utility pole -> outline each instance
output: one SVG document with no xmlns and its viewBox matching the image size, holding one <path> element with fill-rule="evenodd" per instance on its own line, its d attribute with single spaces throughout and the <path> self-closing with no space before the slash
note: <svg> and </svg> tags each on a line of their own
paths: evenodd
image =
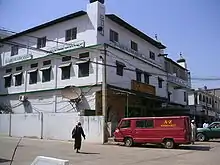
<svg viewBox="0 0 220 165">
<path fill-rule="evenodd" d="M 102 82 L 102 114 L 104 118 L 103 131 L 103 143 L 107 142 L 106 141 L 107 136 L 106 138 L 107 125 L 106 117 L 107 107 L 107 74 L 106 63 L 107 49 L 106 51 L 107 46 L 104 42 L 104 50 L 103 65 Z"/>
</svg>

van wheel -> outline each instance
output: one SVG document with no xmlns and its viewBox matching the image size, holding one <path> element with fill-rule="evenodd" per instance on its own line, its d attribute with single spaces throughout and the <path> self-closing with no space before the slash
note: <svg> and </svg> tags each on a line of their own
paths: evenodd
<svg viewBox="0 0 220 165">
<path fill-rule="evenodd" d="M 124 143 L 126 147 L 131 147 L 133 145 L 133 141 L 132 138 L 125 138 Z"/>
<path fill-rule="evenodd" d="M 201 142 L 203 142 L 207 139 L 205 135 L 202 133 L 198 133 L 197 136 L 197 140 Z"/>
<path fill-rule="evenodd" d="M 171 139 L 166 139 L 164 142 L 164 147 L 167 149 L 173 149 L 175 145 L 174 141 Z"/>
</svg>

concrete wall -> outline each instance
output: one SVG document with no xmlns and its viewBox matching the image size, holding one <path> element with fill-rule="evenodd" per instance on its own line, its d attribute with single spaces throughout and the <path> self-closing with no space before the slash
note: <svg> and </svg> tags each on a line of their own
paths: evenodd
<svg viewBox="0 0 220 165">
<path fill-rule="evenodd" d="M 40 114 L 14 114 L 12 115 L 11 116 L 11 136 L 20 137 L 28 137 L 41 138 L 41 129 L 42 123 L 41 121 L 42 119 Z"/>
<path fill-rule="evenodd" d="M 174 89 L 174 85 L 173 87 L 170 83 L 168 88 L 170 93 L 171 93 L 170 98 L 170 100 L 171 102 L 183 105 L 187 105 L 187 101 L 188 97 L 186 97 L 186 101 L 184 101 L 184 92 L 188 93 L 187 90 L 183 89 Z"/>
<path fill-rule="evenodd" d="M 42 92 L 37 92 L 27 93 L 26 95 L 28 98 L 28 102 L 24 103 L 20 102 L 19 99 L 19 95 L 21 94 L 16 94 L 4 96 L 0 96 L 0 104 L 6 105 L 10 107 L 14 113 L 35 113 L 42 112 L 46 113 L 59 112 L 78 112 L 81 110 L 88 109 L 95 110 L 95 105 L 96 91 L 100 91 L 101 86 L 96 86 L 92 87 L 87 87 L 81 88 L 82 93 L 84 97 L 83 97 L 82 101 L 77 107 L 73 107 L 69 102 L 70 101 L 62 97 L 61 92 L 60 90 L 54 90 Z"/>
<path fill-rule="evenodd" d="M 71 140 L 71 133 L 73 128 L 74 128 L 78 121 L 80 121 L 84 130 L 86 137 L 86 142 L 97 143 L 103 143 L 103 123 L 104 121 L 102 116 L 78 116 L 78 113 L 40 113 L 38 114 L 11 114 L 11 121 L 10 119 L 10 115 L 0 114 L 0 134 L 13 136 L 18 137 L 23 137 L 42 138 L 46 139 L 67 140 Z M 9 133 L 11 129 L 11 134 Z"/>
<path fill-rule="evenodd" d="M 0 117 L 0 135 L 9 135 L 10 133 L 10 115 L 8 114 L 1 114 Z"/>
</svg>

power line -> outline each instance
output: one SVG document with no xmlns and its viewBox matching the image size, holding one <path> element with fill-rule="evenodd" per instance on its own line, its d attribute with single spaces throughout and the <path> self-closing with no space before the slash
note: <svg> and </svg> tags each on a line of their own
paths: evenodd
<svg viewBox="0 0 220 165">
<path fill-rule="evenodd" d="M 51 51 L 45 50 L 42 49 L 29 46 L 16 42 L 8 41 L 3 41 L 3 43 L 11 45 L 16 45 L 25 48 L 29 49 L 43 52 L 48 54 L 52 54 L 60 56 L 68 56 L 61 53 L 56 53 Z M 204 81 L 219 81 L 220 79 L 220 78 L 207 78 L 191 77 L 191 80 Z M 136 68 L 137 67 L 126 60 L 128 59 L 124 59 L 116 55 L 110 51 L 108 50 L 107 52 L 115 56 L 115 57 L 120 59 L 127 63 Z M 167 76 L 167 74 L 163 74 L 150 72 L 146 72 L 148 73 L 155 76 Z M 63 42 L 53 41 L 55 40 L 45 39 L 48 41 L 54 42 L 62 44 L 71 45 L 71 44 Z M 136 72 L 136 69 L 133 69 L 125 67 L 124 70 L 130 71 L 132 72 Z M 81 59 L 76 57 L 70 56 L 74 59 L 82 61 L 88 61 L 85 59 Z M 90 60 L 91 63 L 94 63 L 100 65 L 104 65 L 103 63 L 97 62 Z M 109 64 L 105 64 L 106 66 L 111 67 L 117 68 L 117 66 L 115 65 Z M 34 36 L 30 35 L 23 35 L 25 36 L 34 38 L 38 39 L 39 37 Z M 5 31 L 17 34 L 18 33 L 8 30 L 3 29 L 1 30 Z M 105 51 L 104 50 L 96 48 L 90 48 L 88 49 L 93 49 L 101 51 Z"/>
</svg>

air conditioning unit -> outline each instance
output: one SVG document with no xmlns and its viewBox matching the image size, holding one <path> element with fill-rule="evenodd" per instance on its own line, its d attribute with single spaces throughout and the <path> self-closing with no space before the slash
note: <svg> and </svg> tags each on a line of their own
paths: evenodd
<svg viewBox="0 0 220 165">
<path fill-rule="evenodd" d="M 27 100 L 27 96 L 23 95 L 20 95 L 19 97 L 19 101 L 23 102 Z"/>
</svg>

